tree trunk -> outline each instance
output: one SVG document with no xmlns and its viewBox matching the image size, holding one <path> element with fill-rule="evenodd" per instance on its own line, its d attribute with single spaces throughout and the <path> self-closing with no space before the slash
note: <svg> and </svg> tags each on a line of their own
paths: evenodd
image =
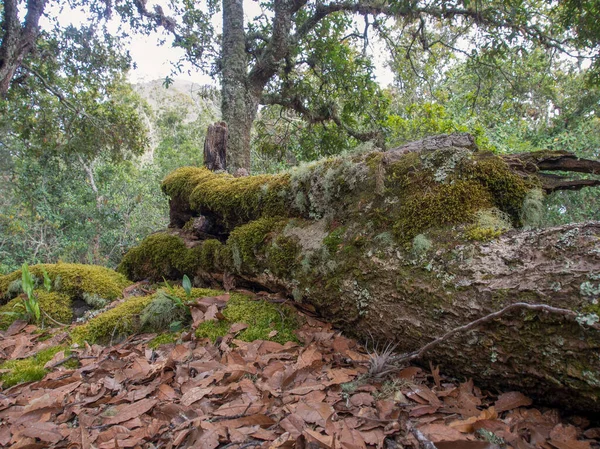
<svg viewBox="0 0 600 449">
<path fill-rule="evenodd" d="M 26 56 L 34 47 L 39 31 L 39 20 L 43 13 L 46 4 L 46 0 L 29 0 L 27 3 L 27 12 L 23 26 L 18 15 L 18 1 L 14 0 L 6 0 L 3 2 L 2 21 L 0 24 L 2 29 L 2 41 L 0 45 L 0 97 L 5 96 L 9 88 L 14 75 Z"/>
<path fill-rule="evenodd" d="M 511 156 L 509 160 L 487 153 L 480 153 L 469 135 L 453 135 L 434 138 L 392 150 L 324 161 L 278 175 L 240 178 L 210 173 L 204 169 L 181 168 L 165 179 L 163 189 L 191 219 L 164 234 L 154 235 L 126 255 L 119 269 L 133 279 L 194 276 L 196 283 L 213 284 L 234 279 L 238 287 L 266 289 L 286 294 L 304 308 L 308 307 L 352 335 L 396 344 L 399 352 L 411 352 L 452 330 L 515 303 L 544 304 L 567 311 L 561 314 L 521 309 L 451 338 L 424 354 L 420 362 L 439 364 L 444 373 L 473 378 L 482 386 L 519 389 L 546 402 L 600 412 L 600 329 L 598 325 L 600 286 L 600 222 L 545 229 L 521 230 L 540 209 L 542 188 L 552 192 L 556 184 L 547 188 L 538 168 L 552 157 L 552 169 L 562 170 L 573 161 L 563 153 L 543 153 L 532 164 L 530 155 Z M 598 174 L 599 162 L 578 160 L 576 171 Z M 199 216 L 207 217 L 212 227 L 197 222 Z"/>
<path fill-rule="evenodd" d="M 252 91 L 248 78 L 248 59 L 245 46 L 244 15 L 242 0 L 223 0 L 223 39 L 221 63 L 222 67 L 222 117 L 228 127 L 229 133 L 227 145 L 227 166 L 230 172 L 234 172 L 241 167 L 250 171 L 250 142 L 252 125 L 256 116 L 260 94 Z"/>
</svg>

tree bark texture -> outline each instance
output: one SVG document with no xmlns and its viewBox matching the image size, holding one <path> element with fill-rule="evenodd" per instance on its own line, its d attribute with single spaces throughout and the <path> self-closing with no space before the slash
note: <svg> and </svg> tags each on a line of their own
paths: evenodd
<svg viewBox="0 0 600 449">
<path fill-rule="evenodd" d="M 223 8 L 223 37 L 221 62 L 222 66 L 222 116 L 227 125 L 229 130 L 227 158 L 227 167 L 233 172 L 240 168 L 250 169 L 250 144 L 251 130 L 258 108 L 258 95 L 251 91 L 247 75 L 248 65 L 248 58 L 245 47 L 246 41 L 244 27 L 244 13 L 242 0 L 224 0 L 222 4 Z"/>
<path fill-rule="evenodd" d="M 46 4 L 46 0 L 27 0 L 27 12 L 23 25 L 18 14 L 18 6 L 19 2 L 16 0 L 4 0 L 3 5 L 2 20 L 0 24 L 2 29 L 0 48 L 0 97 L 6 96 L 12 80 L 16 72 L 22 64 L 23 60 L 33 49 L 39 32 L 39 20 L 43 13 Z"/>
<path fill-rule="evenodd" d="M 225 122 L 220 122 L 209 126 L 207 130 L 204 146 L 204 166 L 211 171 L 222 171 L 226 170 L 226 156 L 228 132 L 227 126 Z"/>
<path fill-rule="evenodd" d="M 439 364 L 443 373 L 474 379 L 484 387 L 515 388 L 552 404 L 600 412 L 600 332 L 595 324 L 600 312 L 600 222 L 595 222 L 544 229 L 524 229 L 531 212 L 539 209 L 539 199 L 546 181 L 540 168 L 565 170 L 574 163 L 566 152 L 511 156 L 510 160 L 478 151 L 470 135 L 437 136 L 386 152 L 377 152 L 319 162 L 277 175 L 239 178 L 195 168 L 179 169 L 164 180 L 163 187 L 179 217 L 167 232 L 152 235 L 126 255 L 118 269 L 133 279 L 194 276 L 195 283 L 213 285 L 234 279 L 238 287 L 264 289 L 285 294 L 302 307 L 311 309 L 350 335 L 396 344 L 398 352 L 412 352 L 451 330 L 518 302 L 542 304 L 577 312 L 578 320 L 537 310 L 516 311 L 463 334 L 456 335 L 423 355 L 421 362 Z M 578 159 L 576 170 L 597 174 L 598 162 Z M 549 157 L 554 161 L 552 166 L 544 165 Z"/>
</svg>

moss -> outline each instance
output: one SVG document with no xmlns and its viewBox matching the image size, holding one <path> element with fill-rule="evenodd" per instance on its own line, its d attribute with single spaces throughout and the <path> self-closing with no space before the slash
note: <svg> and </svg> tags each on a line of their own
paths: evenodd
<svg viewBox="0 0 600 449">
<path fill-rule="evenodd" d="M 493 201 L 490 194 L 481 184 L 471 181 L 457 181 L 452 184 L 442 184 L 433 189 L 426 192 L 411 196 L 400 208 L 396 223 L 393 227 L 394 234 L 399 241 L 406 242 L 412 240 L 415 236 L 424 232 L 431 228 L 439 228 L 451 225 L 471 222 L 474 218 L 475 214 L 478 210 L 493 207 Z"/>
<path fill-rule="evenodd" d="M 34 265 L 29 267 L 30 272 L 42 280 L 43 276 L 43 270 L 46 270 L 53 283 L 55 291 L 69 295 L 73 297 L 81 297 L 83 293 L 96 294 L 111 301 L 117 298 L 121 295 L 123 289 L 129 285 L 130 283 L 123 275 L 105 267 L 92 265 L 61 263 L 55 264 L 44 264 Z M 0 296 L 4 296 L 8 286 L 11 282 L 21 277 L 21 271 L 19 270 L 4 276 L 0 276 Z"/>
<path fill-rule="evenodd" d="M 298 258 L 302 248 L 297 244 L 295 239 L 283 235 L 279 235 L 273 240 L 272 244 L 268 248 L 266 252 L 267 263 L 269 270 L 279 277 L 291 276 L 291 275 L 298 265 Z"/>
<path fill-rule="evenodd" d="M 182 321 L 189 316 L 189 310 L 175 303 L 173 299 L 169 298 L 164 290 L 160 290 L 154 295 L 153 299 L 144 309 L 140 314 L 141 326 L 153 331 L 165 330 L 169 328 L 170 324 L 177 321 Z"/>
<path fill-rule="evenodd" d="M 82 344 L 85 340 L 89 343 L 106 342 L 112 339 L 117 339 L 141 331 L 142 327 L 140 316 L 142 312 L 155 298 L 158 295 L 164 294 L 160 290 L 153 295 L 142 297 L 131 297 L 114 307 L 91 319 L 86 323 L 80 326 L 75 327 L 72 333 L 72 339 L 76 342 Z M 193 298 L 219 295 L 223 292 L 207 289 L 199 289 L 193 288 L 191 294 Z M 188 297 L 182 287 L 173 287 L 174 294 L 184 302 Z"/>
<path fill-rule="evenodd" d="M 158 335 L 148 342 L 148 348 L 155 349 L 162 345 L 174 343 L 178 340 L 178 334 L 168 332 L 170 333 L 165 333 Z"/>
<path fill-rule="evenodd" d="M 47 314 L 53 319 L 62 324 L 67 324 L 71 323 L 73 316 L 71 305 L 72 305 L 72 298 L 68 295 L 56 292 L 48 292 L 42 289 L 36 289 L 34 293 L 38 299 L 41 310 Z M 6 329 L 14 321 L 21 318 L 16 316 L 11 313 L 16 311 L 15 306 L 23 300 L 19 297 L 13 299 L 6 304 L 0 307 L 0 329 Z M 42 319 L 45 325 L 51 327 L 56 326 L 56 323 L 48 319 L 42 313 Z"/>
<path fill-rule="evenodd" d="M 208 210 L 219 216 L 228 228 L 263 217 L 281 216 L 289 214 L 290 193 L 289 184 L 290 175 L 285 173 L 276 175 L 261 175 L 236 178 L 227 173 L 217 174 L 203 168 L 184 167 L 177 170 L 166 177 L 162 185 L 163 191 L 172 198 L 178 196 L 188 201 L 192 210 L 201 213 Z"/>
<path fill-rule="evenodd" d="M 231 325 L 235 323 L 246 323 L 249 327 L 240 333 L 236 338 L 244 341 L 265 340 L 272 340 L 283 344 L 288 341 L 297 341 L 293 331 L 298 327 L 297 316 L 294 310 L 287 306 L 280 306 L 263 301 L 255 301 L 242 294 L 233 293 L 223 313 L 227 320 L 204 322 L 197 328 L 196 335 L 200 338 L 209 338 L 214 341 L 219 337 L 226 335 Z M 271 331 L 277 331 L 277 335 L 269 337 Z"/>
<path fill-rule="evenodd" d="M 279 217 L 274 218 L 262 218 L 238 227 L 232 231 L 227 242 L 227 246 L 231 248 L 233 260 L 237 271 L 242 271 L 245 269 L 252 270 L 257 268 L 256 254 L 260 249 L 263 253 L 265 248 L 260 248 L 271 233 L 283 229 L 287 221 Z"/>
<path fill-rule="evenodd" d="M 179 268 L 179 264 L 184 257 L 187 249 L 182 239 L 176 236 L 164 233 L 157 233 L 147 237 L 136 247 L 127 252 L 117 269 L 117 271 L 127 276 L 131 279 L 135 281 L 149 278 L 155 281 L 160 281 L 163 277 L 170 278 L 180 278 L 183 274 Z"/>
<path fill-rule="evenodd" d="M 0 375 L 0 379 L 2 383 L 3 388 L 7 388 L 21 383 L 37 381 L 41 380 L 48 372 L 43 366 L 49 361 L 59 352 L 66 349 L 63 346 L 55 346 L 39 351 L 35 356 L 24 359 L 12 360 L 6 361 L 0 365 L 0 369 L 9 371 Z M 66 350 L 65 356 L 69 355 L 70 351 Z M 66 367 L 73 367 L 72 365 Z"/>
<path fill-rule="evenodd" d="M 326 247 L 330 254 L 335 254 L 339 250 L 340 246 L 343 242 L 343 237 L 346 231 L 346 227 L 341 226 L 335 229 L 326 236 L 323 240 L 323 245 Z"/>
<path fill-rule="evenodd" d="M 488 189 L 492 197 L 494 205 L 504 212 L 510 215 L 515 225 L 520 224 L 520 216 L 523 203 L 529 191 L 539 186 L 539 180 L 533 178 L 529 179 L 524 179 L 511 170 L 507 163 L 501 157 L 488 153 L 483 153 L 478 158 L 464 162 L 460 167 L 459 173 L 463 179 L 470 179 L 476 181 Z"/>
</svg>

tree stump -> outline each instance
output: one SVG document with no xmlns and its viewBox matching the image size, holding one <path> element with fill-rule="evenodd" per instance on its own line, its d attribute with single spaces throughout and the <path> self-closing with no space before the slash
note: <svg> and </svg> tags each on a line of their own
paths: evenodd
<svg viewBox="0 0 600 449">
<path fill-rule="evenodd" d="M 204 164 L 206 168 L 212 171 L 226 171 L 226 152 L 228 133 L 226 122 L 218 122 L 208 127 L 204 147 Z"/>
</svg>

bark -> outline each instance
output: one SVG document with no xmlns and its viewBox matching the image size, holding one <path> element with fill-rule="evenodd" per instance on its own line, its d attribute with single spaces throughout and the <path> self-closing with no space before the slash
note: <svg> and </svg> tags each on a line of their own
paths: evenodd
<svg viewBox="0 0 600 449">
<path fill-rule="evenodd" d="M 226 153 L 228 132 L 226 122 L 220 122 L 209 126 L 206 135 L 204 147 L 204 164 L 206 168 L 212 171 L 222 171 L 226 170 Z"/>
<path fill-rule="evenodd" d="M 247 75 L 248 59 L 245 49 L 244 13 L 242 0 L 223 0 L 223 16 L 222 67 L 222 116 L 228 127 L 229 131 L 227 153 L 227 165 L 232 172 L 240 168 L 250 169 L 250 141 L 251 129 L 257 112 L 259 95 L 251 90 Z"/>
<path fill-rule="evenodd" d="M 566 153 L 543 153 L 512 156 L 506 159 L 478 152 L 471 135 L 439 136 L 385 152 L 324 161 L 289 174 L 238 179 L 224 175 L 204 176 L 188 199 L 182 191 L 172 197 L 191 218 L 190 225 L 173 227 L 164 238 L 182 239 L 187 249 L 161 268 L 172 276 L 193 275 L 197 283 L 257 288 L 284 293 L 304 308 L 310 308 L 342 330 L 358 337 L 393 343 L 401 353 L 411 353 L 460 326 L 467 328 L 424 353 L 418 362 L 439 364 L 442 372 L 464 378 L 472 377 L 483 387 L 519 389 L 543 402 L 588 411 L 600 412 L 600 331 L 598 325 L 600 286 L 600 222 L 527 230 L 520 228 L 521 210 L 532 203 L 528 191 L 544 188 L 545 179 L 539 169 L 556 169 L 558 159 L 561 172 L 572 168 L 578 172 L 597 173 L 597 162 L 578 159 L 575 165 Z M 543 304 L 549 306 L 529 310 L 517 309 L 472 329 L 467 324 L 516 303 Z M 135 280 L 146 276 L 138 263 L 127 255 L 121 269 Z M 134 252 L 147 265 L 151 249 L 141 245 Z M 236 192 L 238 197 L 253 195 L 247 202 L 230 203 Z M 182 178 L 176 173 L 164 183 L 178 183 Z M 224 191 L 224 199 L 214 196 L 214 188 Z M 201 216 L 210 217 L 214 233 Z M 276 201 L 282 200 L 282 208 L 275 209 Z M 509 217 L 515 227 L 507 230 Z"/>
<path fill-rule="evenodd" d="M 1 25 L 2 31 L 0 50 L 0 97 L 6 96 L 12 80 L 16 72 L 21 66 L 24 59 L 33 49 L 39 33 L 39 21 L 44 11 L 46 0 L 27 0 L 27 12 L 23 25 L 18 15 L 18 0 L 6 0 L 2 3 L 4 7 Z"/>
</svg>

